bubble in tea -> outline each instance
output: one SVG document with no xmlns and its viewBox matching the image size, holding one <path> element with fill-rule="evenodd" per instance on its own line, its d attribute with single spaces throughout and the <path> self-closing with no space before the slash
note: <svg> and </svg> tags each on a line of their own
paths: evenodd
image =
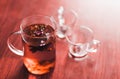
<svg viewBox="0 0 120 79">
<path fill-rule="evenodd" d="M 54 30 L 50 25 L 40 24 L 32 24 L 34 25 L 30 25 L 24 28 L 23 33 L 24 33 L 22 37 L 25 39 L 23 39 L 24 51 L 24 58 L 23 56 L 24 63 L 28 70 L 30 72 L 34 74 L 44 74 L 49 72 L 54 69 L 55 63 L 55 50 L 56 52 L 55 48 L 56 50 L 55 45 L 55 37 Z"/>
</svg>

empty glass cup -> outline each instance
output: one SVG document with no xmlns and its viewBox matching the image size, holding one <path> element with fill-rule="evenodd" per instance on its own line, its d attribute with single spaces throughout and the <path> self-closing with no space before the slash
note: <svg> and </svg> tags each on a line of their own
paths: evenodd
<svg viewBox="0 0 120 79">
<path fill-rule="evenodd" d="M 79 24 L 75 26 L 75 29 L 74 27 L 71 33 L 73 35 L 69 36 L 66 36 L 66 38 L 69 44 L 69 55 L 70 57 L 75 59 L 76 60 L 80 60 L 86 58 L 89 52 L 97 52 L 97 49 L 99 45 L 100 41 L 99 41 L 95 39 L 94 40 L 93 31 L 91 29 L 85 26 L 80 26 Z"/>
<path fill-rule="evenodd" d="M 57 30 L 56 34 L 58 37 L 59 38 L 65 38 L 66 35 L 71 35 L 71 27 L 73 27 L 77 20 L 78 15 L 77 14 L 74 10 L 63 9 L 65 8 L 62 6 L 58 9 L 57 15 L 56 13 L 55 18 L 57 25 Z"/>
</svg>

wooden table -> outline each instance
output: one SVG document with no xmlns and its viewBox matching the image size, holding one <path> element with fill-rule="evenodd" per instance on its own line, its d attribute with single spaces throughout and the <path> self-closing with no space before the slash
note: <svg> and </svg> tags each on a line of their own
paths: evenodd
<svg viewBox="0 0 120 79">
<path fill-rule="evenodd" d="M 120 21 L 120 8 L 119 1 L 115 1 L 109 0 L 111 1 L 95 0 L 74 0 L 76 1 L 64 0 L 61 1 L 57 0 L 0 0 L 0 79 L 120 79 Z M 100 40 L 101 42 L 100 46 L 97 52 L 98 53 L 90 53 L 87 59 L 78 62 L 68 57 L 68 46 L 66 42 L 62 40 L 57 40 L 57 44 L 56 49 L 57 49 L 56 54 L 56 66 L 54 72 L 41 76 L 31 75 L 33 74 L 28 73 L 28 72 L 24 66 L 22 61 L 22 57 L 16 55 L 11 52 L 8 48 L 6 41 L 11 32 L 18 30 L 22 19 L 27 16 L 31 15 L 42 14 L 52 15 L 56 13 L 57 10 L 60 5 L 64 5 L 63 6 L 68 9 L 73 9 L 77 12 L 79 16 L 79 20 L 81 25 L 85 25 L 93 29 L 95 38 Z M 16 43 L 19 40 L 15 40 Z"/>
</svg>

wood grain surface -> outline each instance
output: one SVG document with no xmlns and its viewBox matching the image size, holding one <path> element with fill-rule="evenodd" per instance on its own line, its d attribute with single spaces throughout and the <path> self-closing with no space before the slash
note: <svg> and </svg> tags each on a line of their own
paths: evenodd
<svg viewBox="0 0 120 79">
<path fill-rule="evenodd" d="M 75 1 L 69 0 L 0 0 L 0 79 L 120 79 L 120 6 L 120 2 L 111 0 L 110 1 L 106 0 L 107 1 L 99 0 L 90 0 L 92 1 L 86 0 L 73 0 Z M 23 64 L 22 57 L 16 55 L 9 50 L 7 44 L 7 39 L 10 34 L 15 31 L 19 30 L 19 26 L 21 22 L 22 19 L 30 15 L 44 14 L 49 15 L 54 15 L 57 11 L 57 10 L 61 4 L 62 5 L 66 8 L 69 9 L 73 9 L 78 13 L 79 17 L 79 22 L 81 25 L 85 25 L 93 29 L 95 38 L 99 40 L 100 40 L 101 43 L 99 48 L 97 52 L 95 53 L 90 53 L 88 57 L 84 60 L 78 62 L 68 57 L 68 44 L 63 40 L 57 40 L 56 53 L 56 66 L 54 71 L 50 73 L 41 76 L 37 75 L 30 74 L 26 69 Z M 16 42 L 16 46 L 19 46 L 18 42 L 20 41 L 16 39 L 13 41 Z"/>
</svg>

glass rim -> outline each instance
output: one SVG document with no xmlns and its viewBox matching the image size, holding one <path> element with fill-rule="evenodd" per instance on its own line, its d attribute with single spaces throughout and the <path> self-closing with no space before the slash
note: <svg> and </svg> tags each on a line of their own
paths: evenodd
<svg viewBox="0 0 120 79">
<path fill-rule="evenodd" d="M 29 16 L 28 16 L 22 19 L 24 20 L 21 21 L 20 28 L 20 32 L 22 36 L 24 35 L 28 37 L 37 39 L 38 38 L 45 38 L 55 36 L 54 32 L 56 31 L 56 27 L 53 27 L 50 25 L 54 30 L 54 31 L 49 33 L 48 35 L 42 36 L 36 36 L 34 37 L 29 35 L 24 32 L 24 30 L 23 25 L 24 27 L 23 23 L 27 20 L 29 20 L 29 18 L 35 18 L 33 17 L 38 18 L 36 17 L 40 18 L 41 17 L 48 18 L 54 26 L 56 25 L 52 22 L 54 21 L 53 18 L 54 20 L 53 16 L 43 15 L 31 15 Z M 33 24 L 35 23 L 30 23 Z"/>
<path fill-rule="evenodd" d="M 85 44 L 89 43 L 94 40 L 94 33 L 92 29 L 86 26 L 82 25 L 81 27 L 80 25 L 81 31 L 82 29 L 86 31 L 87 31 L 87 32 L 83 32 L 84 34 L 88 32 L 89 32 L 90 34 L 91 32 L 91 38 L 89 40 L 89 37 L 86 37 L 87 40 L 84 42 L 75 41 L 73 40 L 73 36 L 72 35 L 68 36 L 70 35 L 66 35 L 66 38 L 69 43 L 73 45 Z M 73 31 L 73 33 L 74 33 L 74 32 Z M 79 35 L 79 34 L 78 33 L 78 35 Z M 77 40 L 77 39 L 76 38 L 76 40 Z"/>
<path fill-rule="evenodd" d="M 48 18 L 52 23 L 53 21 L 53 16 L 43 15 L 39 15 L 41 14 L 37 15 L 31 15 L 26 17 L 22 19 L 20 26 L 20 30 L 24 31 L 23 30 L 23 24 L 27 19 L 37 17 L 43 17 Z M 52 24 L 55 26 L 55 24 L 53 22 Z M 57 28 L 52 28 L 55 30 Z"/>
</svg>

